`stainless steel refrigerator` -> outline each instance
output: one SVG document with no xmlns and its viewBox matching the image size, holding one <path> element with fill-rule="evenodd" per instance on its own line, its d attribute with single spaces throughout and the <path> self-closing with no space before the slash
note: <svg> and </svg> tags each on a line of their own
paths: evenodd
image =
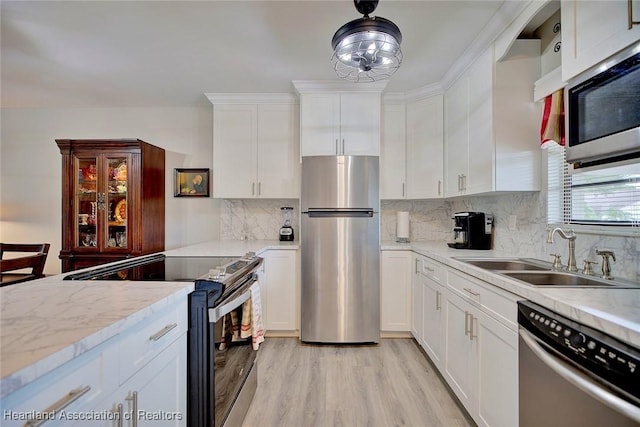
<svg viewBox="0 0 640 427">
<path fill-rule="evenodd" d="M 301 340 L 307 342 L 330 343 L 374 343 L 380 340 L 379 213 L 379 158 L 372 156 L 315 156 L 302 158 L 301 216 L 300 240 L 301 244 Z"/>
</svg>

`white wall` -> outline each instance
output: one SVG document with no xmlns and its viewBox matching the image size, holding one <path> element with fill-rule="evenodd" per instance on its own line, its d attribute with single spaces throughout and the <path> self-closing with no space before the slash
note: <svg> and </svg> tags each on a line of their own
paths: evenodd
<svg viewBox="0 0 640 427">
<path fill-rule="evenodd" d="M 58 255 L 61 248 L 61 156 L 55 142 L 55 138 L 138 138 L 166 150 L 166 196 L 165 247 L 169 249 L 200 242 L 220 238 L 220 201 L 209 198 L 173 198 L 173 168 L 212 168 L 212 105 L 203 97 L 202 104 L 196 107 L 171 108 L 20 109 L 2 109 L 0 119 L 0 242 L 50 242 L 51 247 L 45 270 L 47 274 L 60 273 L 61 265 Z"/>
</svg>

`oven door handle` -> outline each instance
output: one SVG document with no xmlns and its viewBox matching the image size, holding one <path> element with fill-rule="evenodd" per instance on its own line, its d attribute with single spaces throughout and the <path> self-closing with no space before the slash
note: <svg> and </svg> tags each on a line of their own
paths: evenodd
<svg viewBox="0 0 640 427">
<path fill-rule="evenodd" d="M 548 353 L 543 346 L 541 346 L 538 339 L 526 330 L 519 328 L 519 334 L 522 340 L 536 356 L 552 370 L 566 380 L 587 394 L 618 412 L 632 419 L 637 422 L 640 422 L 640 408 L 625 400 L 613 394 L 593 381 L 588 376 L 564 362 Z"/>
<path fill-rule="evenodd" d="M 244 291 L 240 295 L 228 302 L 220 306 L 213 308 L 209 308 L 209 318 L 211 323 L 215 323 L 223 317 L 241 305 L 251 297 L 251 287 L 257 280 L 253 278 L 247 282 L 248 284 L 243 285 Z"/>
</svg>

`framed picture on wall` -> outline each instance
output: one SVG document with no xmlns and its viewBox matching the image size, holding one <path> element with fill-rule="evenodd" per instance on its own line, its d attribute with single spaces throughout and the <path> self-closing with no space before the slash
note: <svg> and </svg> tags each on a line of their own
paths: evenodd
<svg viewBox="0 0 640 427">
<path fill-rule="evenodd" d="M 209 169 L 178 168 L 174 168 L 174 197 L 210 197 L 210 176 Z"/>
</svg>

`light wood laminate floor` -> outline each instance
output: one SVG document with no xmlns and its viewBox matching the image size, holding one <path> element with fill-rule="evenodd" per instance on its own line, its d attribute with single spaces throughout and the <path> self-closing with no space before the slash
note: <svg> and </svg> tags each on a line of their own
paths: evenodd
<svg viewBox="0 0 640 427">
<path fill-rule="evenodd" d="M 384 339 L 377 345 L 310 345 L 302 343 L 296 338 L 267 338 L 260 348 L 258 367 L 258 389 L 244 421 L 243 427 L 281 427 L 396 426 L 437 427 L 470 426 L 474 424 L 467 419 L 414 341 L 410 339 Z"/>
</svg>

